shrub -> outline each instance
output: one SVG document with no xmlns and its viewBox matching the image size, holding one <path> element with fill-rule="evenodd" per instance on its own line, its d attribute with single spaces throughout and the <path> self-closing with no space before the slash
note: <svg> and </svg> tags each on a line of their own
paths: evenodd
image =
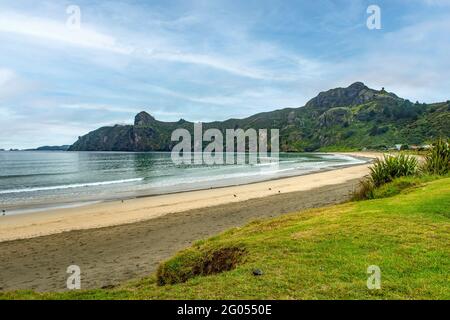
<svg viewBox="0 0 450 320">
<path fill-rule="evenodd" d="M 434 143 L 432 147 L 427 153 L 425 157 L 425 161 L 422 168 L 422 171 L 427 174 L 444 175 L 448 174 L 450 171 L 450 150 L 449 143 L 444 139 L 439 139 Z"/>
<path fill-rule="evenodd" d="M 416 174 L 418 170 L 418 162 L 416 157 L 403 154 L 399 154 L 398 156 L 384 156 L 382 160 L 377 159 L 374 164 L 370 169 L 370 178 L 374 186 L 374 187 L 378 187 L 386 183 L 390 182 L 394 179 L 400 177 L 406 176 L 410 176 Z"/>
<path fill-rule="evenodd" d="M 373 199 L 377 197 L 376 195 L 377 189 L 399 177 L 414 176 L 418 171 L 418 162 L 416 157 L 403 154 L 399 154 L 398 156 L 384 156 L 383 159 L 376 159 L 374 165 L 370 169 L 370 176 L 360 181 L 358 188 L 353 193 L 352 200 L 356 201 L 366 199 Z"/>
</svg>

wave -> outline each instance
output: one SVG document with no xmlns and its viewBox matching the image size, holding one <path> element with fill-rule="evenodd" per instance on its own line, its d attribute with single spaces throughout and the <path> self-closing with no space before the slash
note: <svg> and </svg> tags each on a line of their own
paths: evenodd
<svg viewBox="0 0 450 320">
<path fill-rule="evenodd" d="M 76 174 L 79 172 L 75 171 L 72 171 L 74 172 L 65 172 L 45 173 L 36 173 L 26 174 L 6 175 L 0 175 L 0 179 L 5 179 L 20 178 L 37 177 L 56 176 L 68 175 L 72 174 Z"/>
<path fill-rule="evenodd" d="M 323 154 L 320 156 L 324 159 L 336 161 L 344 161 L 348 162 L 345 164 L 351 164 L 366 163 L 367 161 L 357 158 L 354 157 L 350 155 L 338 154 Z"/>
<path fill-rule="evenodd" d="M 267 169 L 256 170 L 253 172 L 225 173 L 227 174 L 217 174 L 210 176 L 201 176 L 179 177 L 176 179 L 166 179 L 163 181 L 155 181 L 148 186 L 153 187 L 168 187 L 175 186 L 183 184 L 198 184 L 198 183 L 224 180 L 233 179 L 257 177 L 259 176 L 274 175 L 284 172 L 297 170 L 297 168 L 291 168 L 277 169 L 273 169 L 265 170 Z"/>
<path fill-rule="evenodd" d="M 190 170 L 194 174 L 191 176 L 179 176 L 174 180 L 172 175 L 168 175 L 166 179 L 151 182 L 148 186 L 153 188 L 160 187 L 168 187 L 186 184 L 196 184 L 204 182 L 218 181 L 222 180 L 247 178 L 267 176 L 272 176 L 276 177 L 289 176 L 288 172 L 295 171 L 300 174 L 310 173 L 319 171 L 323 169 L 348 165 L 351 164 L 364 163 L 365 161 L 343 155 L 342 157 L 333 155 L 330 158 L 324 161 L 313 160 L 305 162 L 300 162 L 297 160 L 292 160 L 269 163 L 264 163 L 252 164 L 253 170 L 244 172 L 223 173 L 221 174 L 217 173 L 207 176 L 197 176 L 198 168 L 193 167 L 185 170 Z M 328 160 L 335 160 L 333 161 L 326 161 Z"/>
<path fill-rule="evenodd" d="M 134 178 L 132 179 L 127 179 L 108 181 L 95 182 L 91 183 L 86 183 L 74 184 L 54 186 L 42 187 L 27 188 L 17 189 L 4 190 L 0 190 L 0 194 L 21 193 L 30 192 L 43 191 L 75 188 L 106 185 L 112 184 L 116 184 L 141 181 L 145 178 Z"/>
</svg>

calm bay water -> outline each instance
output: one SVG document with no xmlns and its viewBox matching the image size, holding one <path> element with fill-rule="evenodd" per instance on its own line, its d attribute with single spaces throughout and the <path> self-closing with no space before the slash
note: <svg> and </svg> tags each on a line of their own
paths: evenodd
<svg viewBox="0 0 450 320">
<path fill-rule="evenodd" d="M 170 153 L 159 152 L 137 153 L 113 152 L 0 152 L 0 209 L 16 212 L 36 208 L 103 200 L 132 197 L 142 195 L 157 194 L 254 182 L 308 173 L 345 165 L 363 163 L 363 160 L 341 155 L 305 153 L 280 154 L 280 162 L 277 168 L 267 167 L 263 164 L 249 165 L 175 165 L 171 160 Z"/>
</svg>

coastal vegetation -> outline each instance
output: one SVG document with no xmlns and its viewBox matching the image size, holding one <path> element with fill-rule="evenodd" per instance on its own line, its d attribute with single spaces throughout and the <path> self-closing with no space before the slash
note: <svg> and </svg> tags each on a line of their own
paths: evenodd
<svg viewBox="0 0 450 320">
<path fill-rule="evenodd" d="M 406 176 L 410 176 L 416 174 L 417 170 L 418 161 L 416 157 L 401 154 L 397 156 L 384 156 L 383 160 L 377 159 L 374 164 L 370 169 L 370 176 L 376 188 L 384 184 L 392 181 L 396 178 Z"/>
<path fill-rule="evenodd" d="M 434 177 L 445 176 L 450 172 L 450 151 L 449 142 L 445 139 L 439 138 L 423 156 L 423 161 L 419 162 L 418 157 L 414 155 L 402 153 L 395 155 L 384 155 L 382 159 L 377 158 L 374 163 L 370 168 L 370 175 L 361 180 L 359 187 L 354 193 L 353 200 L 371 199 L 378 198 L 381 188 L 381 194 L 386 189 L 393 187 L 395 189 L 408 187 L 418 181 L 428 180 Z M 395 182 L 387 187 L 384 185 L 395 180 Z M 409 179 L 403 177 L 415 177 Z"/>
</svg>

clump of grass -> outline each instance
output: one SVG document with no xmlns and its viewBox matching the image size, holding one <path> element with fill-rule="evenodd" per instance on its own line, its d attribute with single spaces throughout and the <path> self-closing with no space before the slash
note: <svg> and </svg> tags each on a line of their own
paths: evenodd
<svg viewBox="0 0 450 320">
<path fill-rule="evenodd" d="M 425 161 L 421 169 L 424 173 L 438 175 L 447 175 L 450 171 L 450 148 L 449 144 L 446 140 L 441 138 L 434 143 L 432 147 L 425 156 Z"/>
<path fill-rule="evenodd" d="M 198 276 L 203 276 L 220 273 L 234 269 L 242 259 L 246 252 L 245 248 L 232 246 L 234 247 L 226 247 L 210 249 L 202 249 L 194 248 L 183 251 L 178 255 L 160 265 L 157 271 L 157 282 L 160 286 L 168 284 L 184 283 L 191 278 Z"/>
<path fill-rule="evenodd" d="M 418 161 L 416 157 L 404 154 L 400 154 L 396 156 L 392 156 L 386 155 L 381 159 L 377 159 L 374 164 L 370 169 L 370 178 L 372 181 L 374 186 L 378 187 L 392 181 L 396 178 L 407 176 L 411 176 L 415 175 L 418 171 Z"/>
<path fill-rule="evenodd" d="M 358 201 L 368 199 L 373 199 L 374 197 L 375 185 L 374 187 L 373 181 L 369 178 L 365 178 L 367 179 L 362 179 L 359 183 L 358 187 L 353 191 L 352 200 L 353 201 Z"/>
<path fill-rule="evenodd" d="M 385 155 L 382 159 L 376 159 L 374 165 L 370 169 L 370 175 L 361 181 L 358 187 L 354 192 L 352 198 L 355 201 L 367 199 L 372 199 L 376 198 L 375 193 L 377 189 L 386 184 L 393 181 L 394 179 L 402 177 L 415 176 L 418 172 L 418 161 L 416 157 L 404 154 L 400 154 L 396 156 Z"/>
</svg>

